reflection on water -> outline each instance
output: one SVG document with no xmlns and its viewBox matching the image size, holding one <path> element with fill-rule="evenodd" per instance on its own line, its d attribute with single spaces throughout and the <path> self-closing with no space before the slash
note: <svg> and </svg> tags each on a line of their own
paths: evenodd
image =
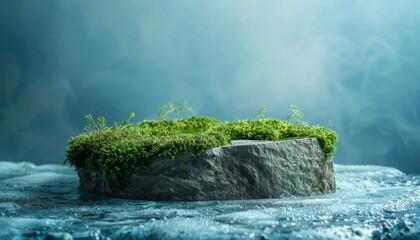
<svg viewBox="0 0 420 240">
<path fill-rule="evenodd" d="M 115 199 L 78 193 L 78 178 L 75 172 L 67 166 L 53 165 L 36 166 L 31 163 L 0 162 L 0 239 L 169 239 L 331 239 L 420 239 L 420 175 L 406 175 L 393 168 L 374 166 L 353 166 L 335 165 L 338 192 L 322 196 L 232 201 L 182 202 L 161 202 Z"/>
</svg>

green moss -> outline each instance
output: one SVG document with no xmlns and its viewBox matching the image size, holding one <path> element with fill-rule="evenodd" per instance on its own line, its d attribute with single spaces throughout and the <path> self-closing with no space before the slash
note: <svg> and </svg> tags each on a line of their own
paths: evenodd
<svg viewBox="0 0 420 240">
<path fill-rule="evenodd" d="M 253 120 L 243 120 L 232 122 L 221 122 L 213 118 L 203 117 L 192 117 L 187 119 L 167 120 L 149 120 L 134 124 L 130 124 L 127 120 L 121 125 L 116 124 L 112 127 L 104 127 L 104 118 L 99 118 L 98 128 L 91 115 L 87 115 L 89 131 L 69 140 L 70 145 L 66 149 L 67 156 L 65 160 L 78 169 L 82 168 L 91 172 L 101 172 L 105 174 L 111 187 L 123 187 L 128 183 L 140 168 L 147 168 L 153 160 L 164 157 L 174 157 L 181 154 L 188 153 L 198 155 L 211 148 L 230 144 L 231 140 L 249 139 L 254 140 L 279 140 L 310 137 L 317 137 L 327 157 L 332 157 L 335 150 L 335 144 L 338 140 L 338 135 L 330 129 L 320 126 L 311 126 L 305 127 L 276 119 L 268 118 Z"/>
</svg>

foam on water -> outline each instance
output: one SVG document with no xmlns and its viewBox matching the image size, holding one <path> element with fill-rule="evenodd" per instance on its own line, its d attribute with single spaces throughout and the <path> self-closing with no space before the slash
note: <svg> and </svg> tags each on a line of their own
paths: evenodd
<svg viewBox="0 0 420 240">
<path fill-rule="evenodd" d="M 335 165 L 337 184 L 337 193 L 320 196 L 302 197 L 255 200 L 191 202 L 159 202 L 126 200 L 92 196 L 78 192 L 78 178 L 75 171 L 66 166 L 56 165 L 45 165 L 37 166 L 31 163 L 22 163 L 0 162 L 0 239 L 46 239 L 49 234 L 57 234 L 67 240 L 70 236 L 74 239 L 171 239 L 175 238 L 190 239 L 353 239 L 378 239 L 412 237 L 409 239 L 420 239 L 420 175 L 407 175 L 393 168 L 374 166 L 355 166 Z"/>
</svg>

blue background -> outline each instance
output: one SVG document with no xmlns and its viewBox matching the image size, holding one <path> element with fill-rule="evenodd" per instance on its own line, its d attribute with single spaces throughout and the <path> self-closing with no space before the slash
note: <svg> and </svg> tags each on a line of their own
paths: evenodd
<svg viewBox="0 0 420 240">
<path fill-rule="evenodd" d="M 305 114 L 305 119 L 311 124 L 325 124 L 330 120 L 335 124 L 333 128 L 341 135 L 335 159 L 337 163 L 386 165 L 399 168 L 405 172 L 420 173 L 419 155 L 420 151 L 420 1 L 413 1 L 237 1 L 215 0 L 203 1 L 62 1 L 58 0 L 0 2 L 0 161 L 29 161 L 37 163 L 61 163 L 64 159 L 68 139 L 82 131 L 85 114 L 104 115 L 110 122 L 125 119 L 131 111 L 136 113 L 135 121 L 156 118 L 158 106 L 170 102 L 188 101 L 199 109 L 199 114 L 213 116 L 223 120 L 231 120 L 255 117 L 261 107 L 268 107 L 268 117 L 285 118 L 290 112 L 290 104 L 296 104 Z"/>
</svg>

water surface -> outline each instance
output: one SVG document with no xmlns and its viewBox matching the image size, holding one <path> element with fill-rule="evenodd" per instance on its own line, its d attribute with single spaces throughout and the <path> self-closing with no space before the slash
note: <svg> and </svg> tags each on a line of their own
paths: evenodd
<svg viewBox="0 0 420 240">
<path fill-rule="evenodd" d="M 382 239 L 390 238 L 401 239 L 420 239 L 420 175 L 407 175 L 393 168 L 376 166 L 363 166 L 335 165 L 337 184 L 337 193 L 320 196 L 284 198 L 280 196 L 276 199 L 230 201 L 183 202 L 159 202 L 117 199 L 81 194 L 78 190 L 78 177 L 74 170 L 66 166 L 56 165 L 36 165 L 26 162 L 18 163 L 0 162 L 0 239 L 45 239 L 54 235 L 69 239 L 212 239 Z"/>
</svg>

